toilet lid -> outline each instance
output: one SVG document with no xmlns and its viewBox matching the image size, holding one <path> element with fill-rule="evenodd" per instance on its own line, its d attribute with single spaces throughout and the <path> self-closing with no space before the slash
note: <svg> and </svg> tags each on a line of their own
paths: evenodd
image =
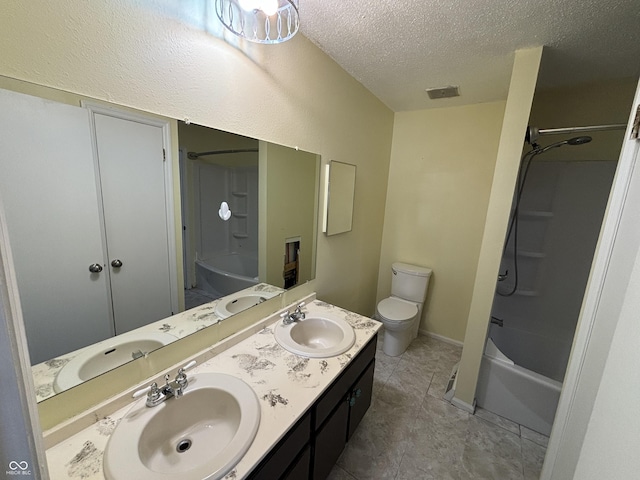
<svg viewBox="0 0 640 480">
<path fill-rule="evenodd" d="M 418 305 L 395 298 L 391 297 L 383 300 L 378 304 L 378 312 L 386 319 L 396 321 L 408 320 L 414 318 L 418 311 Z"/>
</svg>

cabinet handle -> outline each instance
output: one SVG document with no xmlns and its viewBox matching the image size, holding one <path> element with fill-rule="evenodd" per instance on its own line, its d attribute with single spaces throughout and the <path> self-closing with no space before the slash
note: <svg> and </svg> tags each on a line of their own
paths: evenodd
<svg viewBox="0 0 640 480">
<path fill-rule="evenodd" d="M 94 263 L 89 266 L 89 271 L 92 273 L 100 273 L 103 269 L 103 267 L 99 264 L 98 263 Z"/>
<path fill-rule="evenodd" d="M 351 392 L 347 400 L 348 400 L 349 405 L 352 407 L 356 404 L 357 400 L 356 399 L 360 397 L 362 394 L 362 390 L 359 388 Z"/>
<path fill-rule="evenodd" d="M 123 264 L 121 260 L 117 259 L 116 259 L 111 262 L 111 266 L 114 268 L 118 268 L 122 267 Z"/>
</svg>

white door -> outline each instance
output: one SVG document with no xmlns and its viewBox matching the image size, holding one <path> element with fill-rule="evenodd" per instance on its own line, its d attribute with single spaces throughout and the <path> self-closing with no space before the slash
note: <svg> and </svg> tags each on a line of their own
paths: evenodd
<svg viewBox="0 0 640 480">
<path fill-rule="evenodd" d="M 90 264 L 104 264 L 90 128 L 87 111 L 78 107 L 47 101 L 36 97 L 0 90 L 0 193 L 5 209 L 31 359 L 35 364 L 109 337 L 114 333 L 110 320 L 105 272 L 90 273 Z"/>
<path fill-rule="evenodd" d="M 110 270 L 115 328 L 117 335 L 172 315 L 169 235 L 166 204 L 162 127 L 94 112 L 94 120 L 104 215 L 108 261 L 107 266 Z M 117 267 L 115 262 L 121 262 L 122 266 Z"/>
</svg>

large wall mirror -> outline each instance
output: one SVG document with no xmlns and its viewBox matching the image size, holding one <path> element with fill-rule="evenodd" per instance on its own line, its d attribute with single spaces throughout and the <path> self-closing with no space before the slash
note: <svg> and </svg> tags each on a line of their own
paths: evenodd
<svg viewBox="0 0 640 480">
<path fill-rule="evenodd" d="M 319 155 L 221 131 L 133 111 L 1 77 L 0 87 L 11 87 L 0 91 L 0 194 L 6 214 L 37 395 L 40 401 L 199 330 L 218 323 L 239 312 L 280 295 L 285 290 L 315 278 L 315 269 L 320 160 Z"/>
</svg>

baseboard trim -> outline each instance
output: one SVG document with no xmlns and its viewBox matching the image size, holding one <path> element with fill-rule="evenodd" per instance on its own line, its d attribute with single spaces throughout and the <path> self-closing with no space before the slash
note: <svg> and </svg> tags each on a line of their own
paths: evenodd
<svg viewBox="0 0 640 480">
<path fill-rule="evenodd" d="M 450 344 L 461 347 L 463 346 L 463 342 L 456 340 L 450 338 L 439 334 L 434 333 L 421 329 L 420 328 L 419 333 Z"/>
<path fill-rule="evenodd" d="M 476 402 L 474 398 L 473 404 L 470 404 L 461 400 L 454 396 L 451 400 L 451 404 L 458 408 L 459 408 L 469 413 L 474 414 L 476 406 Z"/>
</svg>

